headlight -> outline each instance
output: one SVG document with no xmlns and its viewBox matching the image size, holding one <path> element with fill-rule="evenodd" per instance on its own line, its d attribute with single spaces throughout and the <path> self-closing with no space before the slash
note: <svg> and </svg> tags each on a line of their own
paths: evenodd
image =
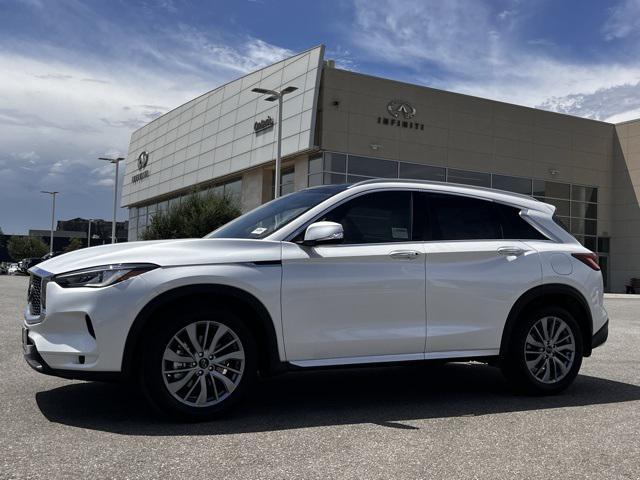
<svg viewBox="0 0 640 480">
<path fill-rule="evenodd" d="M 159 267 L 153 264 L 115 264 L 90 268 L 57 275 L 52 277 L 52 281 L 64 288 L 81 287 L 87 287 L 98 288 L 113 285 Z"/>
</svg>

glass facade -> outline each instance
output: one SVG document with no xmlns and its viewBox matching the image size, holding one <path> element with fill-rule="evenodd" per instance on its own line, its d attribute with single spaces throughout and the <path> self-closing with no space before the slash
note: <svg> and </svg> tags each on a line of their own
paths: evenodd
<svg viewBox="0 0 640 480">
<path fill-rule="evenodd" d="M 351 155 L 331 152 L 324 153 L 309 159 L 308 186 L 328 184 L 353 183 L 363 180 L 375 178 L 403 178 L 458 183 L 498 189 L 531 196 L 556 206 L 557 221 L 561 224 L 584 245 L 592 251 L 598 251 L 604 244 L 597 239 L 598 197 L 598 187 L 586 186 L 521 177 L 510 176 L 427 165 Z"/>
<path fill-rule="evenodd" d="M 295 192 L 295 183 L 294 185 L 295 177 L 295 171 L 294 166 L 290 166 L 281 169 L 280 188 L 280 195 L 284 195 Z"/>
<path fill-rule="evenodd" d="M 281 168 L 280 183 L 280 196 L 295 192 L 295 168 L 292 164 L 291 166 L 286 166 Z M 270 181 L 267 193 L 269 199 L 274 199 L 275 169 L 271 171 Z"/>
<path fill-rule="evenodd" d="M 138 241 L 153 217 L 156 213 L 164 212 L 175 205 L 177 205 L 191 193 L 186 193 L 181 195 L 153 203 L 137 207 L 133 207 L 129 208 L 129 231 L 128 235 L 129 241 Z M 205 188 L 199 192 L 200 196 L 211 192 L 212 193 L 222 195 L 228 194 L 239 203 L 241 199 L 242 187 L 242 182 L 240 178 L 237 178 Z"/>
</svg>

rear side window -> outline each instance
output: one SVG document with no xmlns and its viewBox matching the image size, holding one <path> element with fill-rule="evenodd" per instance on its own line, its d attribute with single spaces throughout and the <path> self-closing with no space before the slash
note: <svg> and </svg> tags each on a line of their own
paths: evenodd
<svg viewBox="0 0 640 480">
<path fill-rule="evenodd" d="M 499 213 L 503 239 L 546 240 L 547 238 L 522 218 L 519 213 L 521 209 L 505 205 L 496 203 L 495 208 Z"/>
<path fill-rule="evenodd" d="M 427 217 L 426 222 L 428 226 L 425 230 L 425 239 L 446 241 L 453 240 L 490 240 L 499 239 L 546 240 L 546 237 L 527 222 L 519 215 L 520 209 L 489 201 L 462 196 L 445 194 L 425 194 L 423 198 L 423 209 Z"/>
<path fill-rule="evenodd" d="M 442 194 L 428 194 L 426 200 L 432 240 L 471 240 L 498 239 L 502 237 L 499 221 L 491 202 L 461 196 Z"/>
</svg>

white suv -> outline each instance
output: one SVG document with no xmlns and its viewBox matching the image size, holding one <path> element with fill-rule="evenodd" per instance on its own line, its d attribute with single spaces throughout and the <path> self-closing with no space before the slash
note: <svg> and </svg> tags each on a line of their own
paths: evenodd
<svg viewBox="0 0 640 480">
<path fill-rule="evenodd" d="M 165 413 L 189 419 L 207 419 L 227 409 L 246 393 L 258 374 L 267 375 L 289 369 L 404 361 L 476 359 L 499 365 L 513 385 L 533 393 L 557 393 L 573 383 L 584 357 L 607 339 L 608 319 L 603 304 L 603 284 L 596 257 L 553 220 L 554 207 L 525 196 L 461 185 L 395 180 L 372 180 L 356 184 L 311 188 L 276 199 L 242 216 L 201 239 L 140 242 L 93 247 L 53 258 L 32 268 L 23 334 L 26 361 L 38 371 L 67 378 L 94 379 L 128 378 L 139 384 L 152 404 Z"/>
</svg>

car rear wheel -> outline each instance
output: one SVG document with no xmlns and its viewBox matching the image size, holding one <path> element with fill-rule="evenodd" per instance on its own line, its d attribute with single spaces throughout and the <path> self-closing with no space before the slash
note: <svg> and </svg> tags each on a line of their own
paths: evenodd
<svg viewBox="0 0 640 480">
<path fill-rule="evenodd" d="M 536 394 L 554 394 L 566 389 L 574 380 L 578 373 L 582 363 L 583 343 L 581 331 L 577 322 L 569 312 L 560 307 L 545 307 L 534 311 L 525 316 L 515 329 L 507 352 L 502 361 L 502 369 L 505 375 L 520 391 Z"/>
<path fill-rule="evenodd" d="M 252 336 L 241 320 L 233 312 L 219 311 L 214 314 L 203 310 L 174 319 L 167 318 L 157 332 L 151 336 L 142 357 L 141 380 L 145 394 L 151 403 L 163 414 L 189 421 L 197 421 L 211 419 L 225 412 L 241 399 L 255 379 L 256 373 L 255 346 Z"/>
</svg>

